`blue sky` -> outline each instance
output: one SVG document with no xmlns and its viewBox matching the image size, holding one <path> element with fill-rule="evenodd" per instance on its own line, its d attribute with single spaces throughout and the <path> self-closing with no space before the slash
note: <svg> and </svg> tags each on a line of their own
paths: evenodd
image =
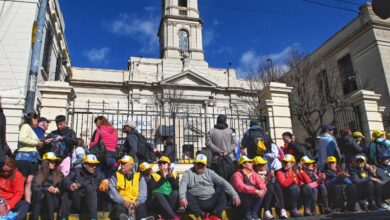
<svg viewBox="0 0 390 220">
<path fill-rule="evenodd" d="M 206 59 L 212 67 L 227 67 L 230 61 L 235 68 L 243 70 L 258 62 L 262 62 L 269 57 L 273 59 L 274 63 L 282 63 L 288 54 L 289 49 L 297 46 L 307 52 L 312 52 L 350 21 L 357 16 L 359 5 L 363 4 L 365 0 L 199 0 L 199 9 L 204 22 L 203 31 L 204 49 L 206 53 Z M 67 43 L 70 50 L 73 66 L 82 67 L 116 69 L 121 70 L 127 68 L 127 62 L 130 56 L 159 57 L 159 47 L 157 35 L 157 31 L 161 15 L 161 0 L 60 0 L 60 5 L 65 19 Z M 343 10 L 323 6 L 318 4 L 325 4 L 348 10 Z"/>
</svg>

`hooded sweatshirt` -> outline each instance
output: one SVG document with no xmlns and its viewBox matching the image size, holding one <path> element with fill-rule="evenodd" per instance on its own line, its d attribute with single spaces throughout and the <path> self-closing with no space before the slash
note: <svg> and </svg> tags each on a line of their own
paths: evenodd
<svg viewBox="0 0 390 220">
<path fill-rule="evenodd" d="M 101 125 L 100 127 L 95 130 L 92 140 L 89 145 L 91 147 L 95 146 L 99 141 L 100 137 L 100 132 L 101 134 L 102 139 L 107 151 L 114 152 L 115 152 L 118 145 L 118 135 L 115 129 L 110 126 L 106 125 Z"/>
</svg>

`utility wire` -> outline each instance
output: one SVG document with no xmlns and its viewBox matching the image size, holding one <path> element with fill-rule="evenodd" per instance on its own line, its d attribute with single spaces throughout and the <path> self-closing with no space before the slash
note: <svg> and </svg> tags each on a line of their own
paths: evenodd
<svg viewBox="0 0 390 220">
<path fill-rule="evenodd" d="M 308 0 L 303 0 L 301 1 L 307 2 L 309 3 L 318 5 L 331 8 L 342 10 L 350 12 L 359 13 L 359 12 L 355 10 L 342 7 L 336 6 L 331 4 L 321 3 L 316 1 Z"/>
<path fill-rule="evenodd" d="M 360 6 L 361 5 L 357 3 L 352 1 L 344 0 L 332 0 L 334 1 L 342 3 L 344 3 L 352 5 Z"/>
<path fill-rule="evenodd" d="M 284 12 L 276 11 L 264 10 L 245 8 L 241 8 L 229 6 L 221 5 L 210 4 L 202 2 L 201 5 L 208 7 L 219 8 L 231 10 L 248 12 L 252 12 L 262 14 L 282 15 L 304 16 L 331 16 L 328 14 L 308 13 L 302 12 Z"/>
</svg>

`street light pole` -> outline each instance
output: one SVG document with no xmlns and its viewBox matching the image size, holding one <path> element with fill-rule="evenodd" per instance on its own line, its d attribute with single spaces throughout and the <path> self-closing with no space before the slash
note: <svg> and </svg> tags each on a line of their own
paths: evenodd
<svg viewBox="0 0 390 220">
<path fill-rule="evenodd" d="M 36 40 L 33 47 L 32 54 L 31 63 L 27 85 L 27 90 L 24 113 L 30 113 L 34 111 L 35 98 L 36 94 L 36 89 L 39 67 L 41 52 L 44 31 L 46 19 L 46 12 L 48 0 L 41 0 L 40 3 L 39 12 L 38 10 L 37 27 Z"/>
</svg>

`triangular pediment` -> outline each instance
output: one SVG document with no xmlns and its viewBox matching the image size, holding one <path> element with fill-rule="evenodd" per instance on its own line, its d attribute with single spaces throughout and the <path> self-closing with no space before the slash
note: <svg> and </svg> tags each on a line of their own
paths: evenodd
<svg viewBox="0 0 390 220">
<path fill-rule="evenodd" d="M 160 83 L 163 84 L 177 85 L 184 86 L 193 86 L 212 87 L 216 87 L 217 85 L 211 81 L 189 70 L 188 70 L 181 73 L 167 78 L 161 81 Z"/>
</svg>

